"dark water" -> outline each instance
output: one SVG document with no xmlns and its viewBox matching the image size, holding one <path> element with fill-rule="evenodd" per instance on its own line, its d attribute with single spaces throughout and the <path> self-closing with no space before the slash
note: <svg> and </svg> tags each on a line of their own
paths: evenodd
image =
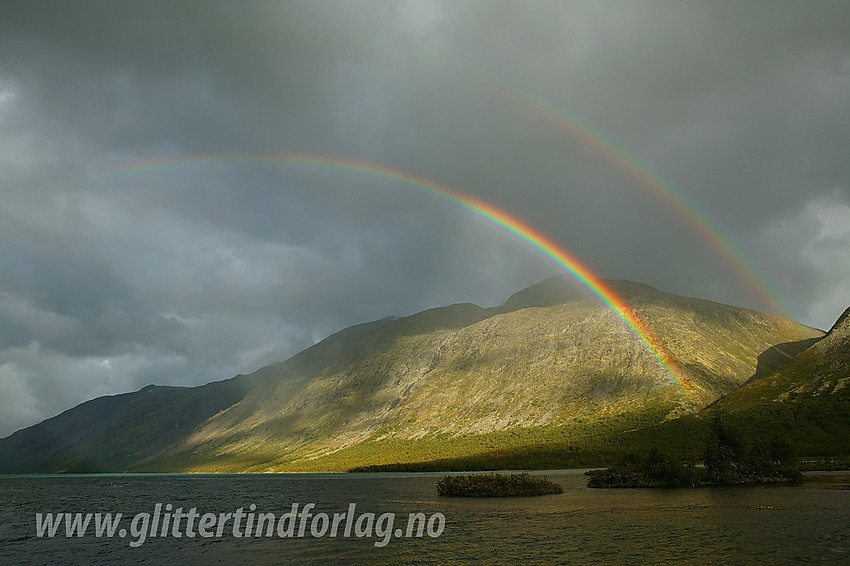
<svg viewBox="0 0 850 566">
<path fill-rule="evenodd" d="M 801 487 L 767 486 L 681 490 L 593 490 L 585 487 L 585 476 L 576 471 L 546 473 L 565 487 L 565 494 L 533 498 L 487 499 L 457 499 L 437 497 L 434 486 L 440 474 L 328 475 L 119 475 L 34 477 L 0 476 L 0 562 L 4 564 L 89 564 L 93 563 L 206 564 L 527 564 L 800 564 L 850 564 L 850 491 L 822 485 Z M 395 526 L 405 528 L 408 513 L 443 514 L 446 520 L 442 534 L 435 538 L 389 538 L 385 547 L 374 546 L 379 537 L 311 538 L 308 527 L 305 538 L 234 538 L 227 530 L 221 538 L 149 538 L 135 549 L 129 546 L 130 538 L 87 536 L 67 538 L 62 527 L 56 538 L 36 537 L 36 512 L 123 512 L 125 527 L 136 513 L 153 512 L 156 503 L 217 514 L 256 504 L 256 512 L 283 514 L 295 503 L 316 503 L 315 513 L 343 512 L 354 502 L 358 513 L 396 513 Z"/>
</svg>

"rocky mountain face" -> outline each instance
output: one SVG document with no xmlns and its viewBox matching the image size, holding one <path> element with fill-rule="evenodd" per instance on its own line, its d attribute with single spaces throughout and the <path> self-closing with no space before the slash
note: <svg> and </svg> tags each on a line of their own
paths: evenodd
<svg viewBox="0 0 850 566">
<path fill-rule="evenodd" d="M 470 304 L 459 304 L 351 327 L 331 336 L 287 360 L 251 374 L 193 389 L 159 388 L 157 403 L 146 404 L 142 392 L 95 400 L 0 441 L 0 462 L 0 470 L 58 471 L 85 468 L 110 469 L 268 471 L 291 469 L 324 469 L 323 458 L 338 451 L 367 443 L 428 441 L 482 435 L 498 431 L 525 431 L 650 410 L 668 418 L 700 409 L 758 376 L 766 375 L 822 337 L 823 332 L 778 317 L 708 301 L 664 293 L 646 285 L 624 281 L 608 282 L 653 332 L 688 377 L 689 389 L 685 393 L 614 315 L 559 276 L 518 292 L 499 307 L 487 309 Z M 837 339 L 833 332 L 817 346 Z"/>
</svg>

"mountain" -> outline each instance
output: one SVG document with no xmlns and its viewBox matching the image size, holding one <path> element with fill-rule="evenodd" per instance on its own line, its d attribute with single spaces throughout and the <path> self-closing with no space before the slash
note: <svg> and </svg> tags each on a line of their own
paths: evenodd
<svg viewBox="0 0 850 566">
<path fill-rule="evenodd" d="M 630 281 L 609 281 L 688 375 L 688 389 L 682 389 L 614 315 L 560 276 L 519 291 L 500 306 L 487 309 L 471 304 L 450 305 L 401 318 L 389 318 L 344 329 L 283 362 L 250 374 L 196 388 L 146 388 L 136 393 L 96 399 L 0 441 L 0 471 L 142 470 L 217 471 L 340 470 L 356 465 L 424 460 L 461 454 L 480 454 L 490 450 L 599 434 L 601 428 L 661 421 L 698 410 L 756 377 L 766 374 L 822 337 L 822 332 L 782 318 L 709 301 L 678 296 Z"/>
<path fill-rule="evenodd" d="M 850 397 L 850 307 L 838 319 L 826 336 L 798 355 L 788 360 L 774 371 L 757 377 L 717 403 L 728 411 L 739 411 L 774 402 L 812 400 L 827 402 Z"/>
</svg>

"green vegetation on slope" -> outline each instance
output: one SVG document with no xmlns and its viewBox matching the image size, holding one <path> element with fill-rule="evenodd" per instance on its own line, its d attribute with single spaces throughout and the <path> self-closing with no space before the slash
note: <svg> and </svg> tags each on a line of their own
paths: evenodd
<svg viewBox="0 0 850 566">
<path fill-rule="evenodd" d="M 449 450 L 458 450 L 454 456 L 428 458 L 434 453 L 420 445 L 411 445 L 406 454 L 403 447 L 377 444 L 361 446 L 372 448 L 367 454 L 343 451 L 338 456 L 340 465 L 350 458 L 353 462 L 390 460 L 385 464 L 355 466 L 352 471 L 449 471 L 515 469 L 555 469 L 612 466 L 635 454 L 640 459 L 654 451 L 675 462 L 697 462 L 703 460 L 710 435 L 713 409 L 698 415 L 685 415 L 676 419 L 662 420 L 660 413 L 625 415 L 553 429 L 512 431 L 521 442 L 508 442 L 500 435 L 465 439 L 468 445 L 480 445 L 479 451 L 465 451 L 456 444 L 441 444 Z M 774 403 L 738 412 L 725 413 L 724 420 L 744 445 L 759 451 L 772 444 L 788 446 L 789 452 L 798 456 L 802 468 L 821 469 L 850 465 L 850 398 L 818 398 Z M 402 449 L 398 458 L 392 456 L 396 448 Z M 419 454 L 427 454 L 420 461 L 414 457 Z"/>
<path fill-rule="evenodd" d="M 429 448 L 416 444 L 408 447 L 388 445 L 381 443 L 359 445 L 339 454 L 340 463 L 361 461 L 370 462 L 383 459 L 385 463 L 355 466 L 349 471 L 450 471 L 516 469 L 556 469 L 598 466 L 614 460 L 622 453 L 622 443 L 632 432 L 663 421 L 668 410 L 662 406 L 652 410 L 615 415 L 593 419 L 582 419 L 565 425 L 503 431 L 453 439 L 444 439 Z M 373 452 L 362 456 L 356 452 L 365 447 L 373 448 Z"/>
</svg>

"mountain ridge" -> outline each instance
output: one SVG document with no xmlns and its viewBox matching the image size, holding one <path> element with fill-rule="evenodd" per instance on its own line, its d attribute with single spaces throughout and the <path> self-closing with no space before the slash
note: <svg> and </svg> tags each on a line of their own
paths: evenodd
<svg viewBox="0 0 850 566">
<path fill-rule="evenodd" d="M 15 452 L 15 458 L 0 458 L 0 470 L 72 471 L 76 470 L 275 471 L 290 469 L 328 469 L 328 457 L 359 446 L 435 445 L 513 431 L 517 437 L 579 423 L 650 413 L 669 418 L 692 411 L 728 394 L 771 367 L 823 335 L 822 331 L 774 316 L 709 301 L 669 294 L 644 284 L 622 280 L 606 282 L 627 299 L 635 312 L 648 323 L 694 384 L 693 399 L 685 398 L 655 359 L 609 311 L 560 276 L 517 291 L 499 307 L 485 308 L 467 302 L 439 307 L 397 319 L 389 318 L 345 328 L 284 361 L 243 376 L 184 390 L 162 389 L 157 407 L 144 404 L 136 391 L 105 420 L 117 433 L 106 435 L 96 426 L 60 437 L 51 419 L 0 440 L 0 447 Z M 782 354 L 775 359 L 763 354 L 773 347 Z"/>
<path fill-rule="evenodd" d="M 850 308 L 848 308 L 839 317 L 824 337 L 814 343 L 798 355 L 791 358 L 771 372 L 748 381 L 744 386 L 718 401 L 717 404 L 729 410 L 738 411 L 767 403 L 823 397 L 850 397 Z"/>
</svg>

